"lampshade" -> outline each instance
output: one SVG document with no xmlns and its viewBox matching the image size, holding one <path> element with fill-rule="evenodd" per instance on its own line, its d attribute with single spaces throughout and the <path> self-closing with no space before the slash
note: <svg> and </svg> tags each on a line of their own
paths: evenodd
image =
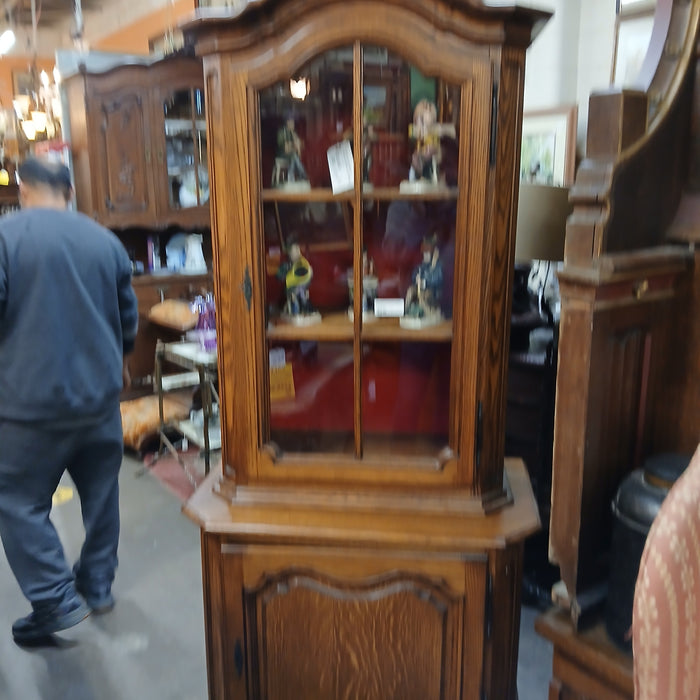
<svg viewBox="0 0 700 700">
<path fill-rule="evenodd" d="M 563 261 L 566 221 L 573 208 L 568 201 L 569 188 L 520 182 L 515 253 L 515 263 L 528 263 L 534 260 Z"/>
<path fill-rule="evenodd" d="M 27 119 L 21 122 L 21 126 L 23 131 L 25 135 L 28 140 L 32 141 L 36 139 L 36 126 L 32 120 Z"/>
<path fill-rule="evenodd" d="M 31 114 L 31 118 L 34 124 L 36 132 L 45 132 L 47 128 L 47 116 L 46 112 L 39 110 L 33 110 L 29 113 Z"/>
</svg>

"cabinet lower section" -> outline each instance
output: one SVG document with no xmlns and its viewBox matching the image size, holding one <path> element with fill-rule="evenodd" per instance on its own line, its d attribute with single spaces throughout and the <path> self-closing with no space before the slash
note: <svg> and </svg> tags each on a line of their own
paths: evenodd
<svg viewBox="0 0 700 700">
<path fill-rule="evenodd" d="M 536 511 L 525 470 L 520 466 L 517 489 L 522 499 L 503 509 L 513 513 L 463 516 L 416 513 L 387 513 L 323 511 L 228 503 L 212 491 L 217 476 L 210 477 L 186 506 L 186 512 L 202 525 L 203 579 L 210 697 L 276 700 L 305 698 L 432 699 L 472 698 L 515 699 L 523 538 L 537 527 Z M 508 530 L 520 518 L 517 536 Z M 497 520 L 505 530 L 496 538 Z"/>
<path fill-rule="evenodd" d="M 553 647 L 552 675 L 549 688 L 549 700 L 632 700 L 634 696 L 633 667 L 632 657 L 616 647 L 608 637 L 602 619 L 584 630 L 576 631 L 569 616 L 565 611 L 552 608 L 536 620 L 535 627 L 537 632 L 551 642 Z"/>
</svg>

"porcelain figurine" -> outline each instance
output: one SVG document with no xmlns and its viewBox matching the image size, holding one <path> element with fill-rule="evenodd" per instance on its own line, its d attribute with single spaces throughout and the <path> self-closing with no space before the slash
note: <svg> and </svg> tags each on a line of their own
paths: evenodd
<svg viewBox="0 0 700 700">
<path fill-rule="evenodd" d="M 436 105 L 428 100 L 422 99 L 416 106 L 414 111 L 413 122 L 409 127 L 409 137 L 415 140 L 415 149 L 412 155 L 408 180 L 400 182 L 400 191 L 416 193 L 437 189 L 445 186 L 444 179 L 440 166 L 442 158 L 441 141 L 442 137 L 456 138 L 456 131 L 453 124 L 438 122 L 437 110 Z"/>
<path fill-rule="evenodd" d="M 442 265 L 439 258 L 439 253 L 436 236 L 425 238 L 421 247 L 423 259 L 421 263 L 414 269 L 411 277 L 412 282 L 406 294 L 404 315 L 400 320 L 400 325 L 405 328 L 420 329 L 440 322 L 444 319 L 440 305 L 444 278 Z"/>
<path fill-rule="evenodd" d="M 282 127 L 277 131 L 277 157 L 286 160 L 286 183 L 282 183 L 283 186 L 290 183 L 294 183 L 298 181 L 308 181 L 308 177 L 301 160 L 301 154 L 303 146 L 302 142 L 295 129 L 295 121 L 293 117 L 289 116 Z"/>
<path fill-rule="evenodd" d="M 321 318 L 320 313 L 314 309 L 309 300 L 309 288 L 313 275 L 313 270 L 307 259 L 302 255 L 299 243 L 293 242 L 288 246 L 288 260 L 282 263 L 277 272 L 277 277 L 284 280 L 285 286 L 285 301 L 282 316 L 284 320 L 295 325 L 308 325 L 319 322 Z"/>
<path fill-rule="evenodd" d="M 363 271 L 362 292 L 362 316 L 364 322 L 369 322 L 375 320 L 374 311 L 374 302 L 376 298 L 379 284 L 378 278 L 375 274 L 374 260 L 369 257 L 366 248 L 363 252 L 362 267 Z M 350 306 L 348 310 L 348 316 L 352 321 L 354 318 L 354 281 L 353 272 L 351 268 L 348 272 L 347 278 L 350 301 Z"/>
</svg>

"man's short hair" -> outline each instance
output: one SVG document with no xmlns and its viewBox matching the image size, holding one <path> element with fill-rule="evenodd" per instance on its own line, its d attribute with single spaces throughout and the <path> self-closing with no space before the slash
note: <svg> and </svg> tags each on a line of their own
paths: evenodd
<svg viewBox="0 0 700 700">
<path fill-rule="evenodd" d="M 61 191 L 64 195 L 68 196 L 72 188 L 70 170 L 63 163 L 52 161 L 34 156 L 30 156 L 21 163 L 17 170 L 17 175 L 20 181 L 24 182 L 29 185 L 47 185 L 51 188 L 57 191 Z"/>
</svg>

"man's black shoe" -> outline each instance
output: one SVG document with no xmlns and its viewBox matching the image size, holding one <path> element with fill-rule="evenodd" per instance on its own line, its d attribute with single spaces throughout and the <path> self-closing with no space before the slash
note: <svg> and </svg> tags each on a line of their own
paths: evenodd
<svg viewBox="0 0 700 700">
<path fill-rule="evenodd" d="M 41 639 L 74 626 L 90 615 L 91 610 L 82 600 L 76 597 L 69 602 L 61 604 L 47 611 L 43 610 L 31 612 L 28 616 L 16 620 L 12 627 L 12 633 L 15 641 L 21 644 Z"/>
</svg>

